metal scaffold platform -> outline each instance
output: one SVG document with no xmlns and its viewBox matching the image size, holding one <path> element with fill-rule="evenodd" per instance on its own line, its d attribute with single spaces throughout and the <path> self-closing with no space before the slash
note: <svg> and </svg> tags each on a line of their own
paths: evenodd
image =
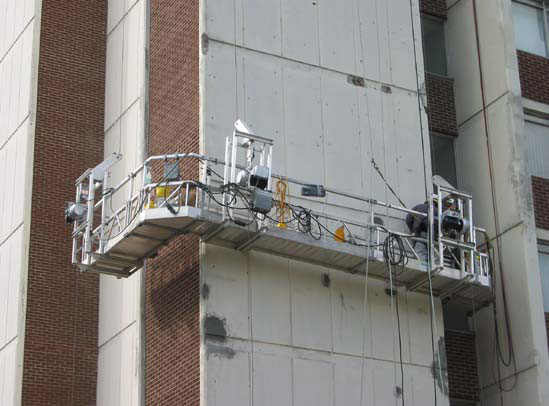
<svg viewBox="0 0 549 406">
<path fill-rule="evenodd" d="M 76 182 L 76 201 L 68 204 L 66 209 L 67 219 L 74 224 L 72 261 L 80 270 L 126 278 L 143 266 L 145 260 L 155 255 L 179 235 L 196 235 L 205 243 L 229 248 L 245 253 L 253 250 L 355 274 L 367 274 L 368 277 L 389 280 L 412 291 L 430 293 L 468 308 L 481 306 L 491 301 L 491 285 L 488 253 L 480 251 L 476 235 L 480 230 L 472 225 L 472 196 L 441 186 L 431 198 L 430 213 L 419 212 L 373 200 L 325 189 L 318 185 L 313 188 L 298 181 L 277 177 L 271 173 L 272 142 L 238 128 L 228 140 L 225 162 L 197 154 L 174 154 L 150 158 L 113 189 L 108 186 L 109 168 L 121 158 L 115 155 L 97 167 L 84 173 Z M 289 183 L 304 186 L 308 195 L 332 193 L 368 202 L 372 210 L 364 215 L 371 221 L 364 223 L 344 220 L 285 202 L 285 195 L 279 187 Z M 373 206 L 428 219 L 433 239 L 390 230 L 375 221 Z M 179 162 L 190 159 L 198 161 L 201 166 L 200 180 L 180 180 Z M 235 148 L 251 149 L 260 154 L 260 166 L 253 167 L 254 153 L 248 154 L 248 164 L 237 177 Z M 457 202 L 449 218 L 441 205 L 432 201 L 444 202 L 449 196 Z M 151 181 L 154 166 L 164 166 L 164 176 L 157 182 Z M 444 223 L 445 215 L 453 229 L 466 230 L 449 237 Z M 427 247 L 430 241 L 429 261 L 419 255 L 418 244 Z M 212 170 L 214 165 L 226 168 L 223 177 Z M 276 194 L 271 192 L 272 179 L 278 178 Z M 218 176 L 217 182 L 212 180 L 213 173 Z M 341 227 L 334 231 L 334 223 Z"/>
</svg>

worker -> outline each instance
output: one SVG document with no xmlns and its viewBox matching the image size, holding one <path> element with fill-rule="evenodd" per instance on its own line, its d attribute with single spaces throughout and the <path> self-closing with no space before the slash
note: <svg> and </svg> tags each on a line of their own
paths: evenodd
<svg viewBox="0 0 549 406">
<path fill-rule="evenodd" d="M 414 211 L 426 214 L 426 216 L 422 216 L 411 213 L 408 214 L 406 218 L 406 223 L 413 236 L 427 240 L 429 227 L 429 221 L 428 217 L 429 211 L 429 204 L 426 200 L 425 202 L 417 205 L 412 208 Z M 422 262 L 426 263 L 428 258 L 428 246 L 426 242 L 422 241 L 416 241 L 414 245 L 414 249 L 419 258 Z M 434 200 L 435 210 L 437 206 Z"/>
</svg>

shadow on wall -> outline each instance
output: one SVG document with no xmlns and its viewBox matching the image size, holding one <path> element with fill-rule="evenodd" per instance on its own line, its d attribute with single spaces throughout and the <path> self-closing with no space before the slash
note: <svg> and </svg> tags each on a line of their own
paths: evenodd
<svg viewBox="0 0 549 406">
<path fill-rule="evenodd" d="M 179 267 L 180 269 L 173 278 L 158 277 L 150 277 L 148 282 L 150 285 L 150 304 L 155 323 L 161 331 L 168 332 L 173 338 L 182 330 L 198 329 L 198 312 L 200 297 L 198 293 L 199 289 L 199 263 L 198 259 L 193 259 L 191 263 L 183 267 L 180 265 L 171 265 L 172 268 Z M 169 265 L 164 263 L 158 264 L 156 262 L 150 271 L 160 274 L 168 269 Z"/>
</svg>

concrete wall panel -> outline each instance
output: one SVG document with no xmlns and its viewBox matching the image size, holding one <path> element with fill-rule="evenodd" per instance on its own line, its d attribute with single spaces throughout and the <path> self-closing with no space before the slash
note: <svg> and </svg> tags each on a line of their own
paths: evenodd
<svg viewBox="0 0 549 406">
<path fill-rule="evenodd" d="M 259 404 L 265 406 L 271 406 L 288 405 L 292 404 L 293 398 L 292 383 L 292 358 L 271 354 L 253 353 L 253 394 L 254 404 Z"/>
<path fill-rule="evenodd" d="M 250 338 L 249 327 L 249 281 L 247 265 L 248 258 L 237 251 L 218 247 L 208 246 L 204 258 L 203 270 L 205 270 L 202 281 L 209 291 L 208 300 L 204 302 L 204 313 L 207 317 L 213 317 L 225 322 L 226 334 L 231 337 Z M 218 334 L 218 330 L 210 331 L 206 326 L 206 332 Z"/>
<path fill-rule="evenodd" d="M 257 134 L 275 139 L 274 172 L 350 192 L 394 202 L 370 162 L 373 156 L 385 176 L 409 206 L 425 199 L 423 152 L 428 178 L 430 174 L 429 142 L 421 149 L 421 137 L 427 141 L 427 122 L 424 111 L 419 112 L 414 63 L 410 2 L 401 0 L 392 5 L 380 0 L 346 1 L 336 4 L 299 1 L 263 2 L 239 1 L 220 4 L 218 0 L 204 1 L 203 29 L 208 36 L 201 57 L 201 151 L 208 155 L 223 158 L 226 137 L 232 134 L 234 121 L 239 118 L 247 122 Z M 241 255 L 229 250 L 204 246 L 201 258 L 202 281 L 207 287 L 207 295 L 202 296 L 202 317 L 214 316 L 222 322 L 227 336 L 207 336 L 202 344 L 204 404 L 259 404 L 334 405 L 387 404 L 395 402 L 398 364 L 398 333 L 385 283 L 369 280 L 365 290 L 364 276 L 343 274 L 332 270 L 262 254 Z M 433 392 L 425 393 L 432 363 L 428 296 L 403 293 L 399 295 L 403 357 L 409 380 L 417 377 L 424 391 L 409 389 L 411 404 L 432 404 Z M 331 195 L 324 199 L 301 199 L 297 188 L 291 187 L 289 201 L 353 220 L 367 215 L 363 205 Z M 423 80 L 418 4 L 413 1 L 420 86 Z M 442 329 L 441 305 L 436 301 L 436 324 Z M 364 85 L 351 79 L 349 74 L 365 77 Z M 397 220 L 389 217 L 385 221 L 394 226 Z M 438 400 L 443 405 L 448 401 L 441 395 Z M 425 124 L 422 133 L 419 113 Z M 396 228 L 405 229 L 401 221 Z"/>
<path fill-rule="evenodd" d="M 206 339 L 203 349 L 208 366 L 204 371 L 205 386 L 204 390 L 205 404 L 212 405 L 224 404 L 289 405 L 353 405 L 351 406 L 398 404 L 404 390 L 405 403 L 418 406 L 434 404 L 435 392 L 437 397 L 437 404 L 448 405 L 447 396 L 443 392 L 448 390 L 433 379 L 431 366 L 404 365 L 404 384 L 402 384 L 400 366 L 396 363 L 373 359 L 368 359 L 327 352 L 320 352 L 299 348 L 255 342 L 247 342 L 236 339 L 217 340 L 213 341 Z"/>
<path fill-rule="evenodd" d="M 124 33 L 124 24 L 118 24 L 108 36 L 107 45 L 107 58 L 105 96 L 105 129 L 108 129 L 120 115 L 121 111 L 122 85 L 122 61 Z"/>
<path fill-rule="evenodd" d="M 319 6 L 313 2 L 306 0 L 282 0 L 282 55 L 287 58 L 303 62 L 314 65 L 320 65 L 320 58 L 318 20 Z M 330 7 L 330 3 L 326 3 L 328 4 L 322 7 Z"/>
<path fill-rule="evenodd" d="M 286 157 L 285 174 L 298 173 L 304 181 L 313 183 L 324 182 L 324 163 L 325 159 L 322 120 L 322 94 L 320 73 L 317 69 L 298 64 L 292 64 L 284 68 L 284 132 L 286 139 L 286 144 L 275 149 L 275 161 L 283 153 Z M 303 161 L 308 162 L 306 166 L 302 165 Z M 294 195 L 299 192 L 293 191 Z"/>
<path fill-rule="evenodd" d="M 204 344 L 206 348 L 205 358 L 208 366 L 204 371 L 202 378 L 206 389 L 203 393 L 203 404 L 211 406 L 238 405 L 248 405 L 251 401 L 251 397 L 250 356 L 245 345 L 240 342 L 231 343 L 207 340 Z"/>
<path fill-rule="evenodd" d="M 506 43 L 507 39 L 505 33 L 506 28 L 504 25 L 505 22 L 500 1 L 477 1 L 478 19 L 483 22 L 479 27 L 480 44 L 483 69 L 488 69 L 490 75 L 484 75 L 484 81 L 486 102 L 490 103 L 507 91 L 509 86 L 506 51 L 510 53 L 516 50 L 511 48 L 512 44 Z M 506 29 L 510 31 L 511 26 Z"/>
<path fill-rule="evenodd" d="M 318 267 L 295 261 L 291 261 L 290 266 L 292 304 L 292 342 L 294 346 L 327 351 L 332 350 L 332 335 L 330 297 L 331 297 L 329 286 L 327 286 L 326 275 L 330 276 L 327 269 L 320 273 Z"/>
<path fill-rule="evenodd" d="M 0 170 L 0 187 L 3 192 L 0 198 L 0 278 L 1 282 L 0 319 L 0 405 L 17 405 L 21 395 L 22 363 L 20 359 L 22 355 L 21 337 L 24 326 L 27 255 L 29 200 L 28 195 L 32 181 L 29 177 L 29 163 L 28 159 L 31 155 L 29 140 L 33 133 L 29 117 L 31 113 L 31 97 L 37 88 L 32 76 L 32 70 L 34 66 L 33 53 L 38 45 L 34 38 L 35 30 L 35 0 L 2 0 L 0 4 L 0 90 Z"/>
<path fill-rule="evenodd" d="M 340 74 L 324 71 L 322 75 L 322 124 L 323 128 L 325 161 L 324 170 L 324 184 L 330 188 L 363 195 L 362 167 L 363 163 L 359 128 L 358 97 L 356 87 L 349 84 Z M 331 203 L 354 207 L 361 207 L 361 203 L 334 195 L 328 195 L 327 201 Z"/>
<path fill-rule="evenodd" d="M 124 15 L 125 9 L 125 1 L 119 0 L 108 0 L 108 13 L 107 32 L 110 33 L 114 28 L 122 19 Z"/>
<path fill-rule="evenodd" d="M 285 145 L 283 103 L 284 99 L 283 90 L 283 74 L 280 59 L 257 53 L 245 52 L 243 58 L 243 63 L 244 79 L 243 77 L 245 104 L 244 109 L 247 123 L 252 130 L 274 140 L 275 145 Z M 273 163 L 273 172 L 278 173 L 285 171 L 285 156 L 279 153 Z"/>
<path fill-rule="evenodd" d="M 145 34 L 145 0 L 110 0 L 108 6 L 107 50 L 105 104 L 105 131 L 104 152 L 106 157 L 116 152 L 122 154 L 122 160 L 113 167 L 109 181 L 111 187 L 115 186 L 132 171 L 142 163 L 145 146 L 144 134 L 145 128 L 144 122 Z M 140 401 L 141 373 L 141 359 L 139 355 L 142 344 L 140 340 L 142 295 L 141 272 L 138 272 L 129 279 L 118 279 L 105 275 L 100 276 L 99 325 L 99 335 L 98 340 L 99 350 L 97 394 L 98 404 L 105 405 L 137 405 Z M 123 188 L 113 200 L 112 207 L 119 207 L 127 196 L 127 188 Z"/>
<path fill-rule="evenodd" d="M 356 29 L 355 22 L 356 8 L 354 0 L 342 0 L 337 2 L 320 2 L 316 3 L 318 8 L 318 26 L 320 50 L 320 65 L 325 68 L 356 75 L 360 74 L 357 68 L 356 55 L 355 31 Z"/>
<path fill-rule="evenodd" d="M 475 35 L 472 2 L 471 0 L 457 2 L 455 6 L 450 9 L 448 13 L 448 20 L 446 25 L 447 43 L 453 45 L 447 48 L 448 72 L 449 76 L 454 78 L 456 84 L 455 89 L 456 111 L 457 121 L 459 125 L 468 119 L 480 109 L 482 102 L 480 90 L 480 77 L 478 67 L 478 59 Z"/>
<path fill-rule="evenodd" d="M 282 47 L 281 32 L 281 13 L 280 2 L 276 2 L 269 0 L 238 0 L 242 3 L 243 17 L 243 26 L 244 46 L 250 48 L 265 52 L 272 54 L 280 55 Z"/>
<path fill-rule="evenodd" d="M 333 351 L 339 353 L 361 356 L 369 346 L 366 342 L 370 337 L 371 328 L 368 318 L 369 312 L 364 313 L 365 281 L 363 275 L 350 275 L 335 271 L 329 273 L 331 284 L 330 288 L 333 323 Z"/>
<path fill-rule="evenodd" d="M 203 9 L 205 24 L 207 28 L 207 35 L 218 40 L 233 43 L 235 43 L 235 23 L 237 10 L 236 9 L 237 1 L 215 0 L 210 0 L 203 2 Z"/>
<path fill-rule="evenodd" d="M 97 404 L 108 406 L 131 406 L 139 404 L 138 389 L 138 365 L 140 361 L 138 351 L 139 345 L 138 331 L 135 324 L 117 334 L 99 348 L 99 353 L 98 360 L 100 373 L 98 377 Z"/>
<path fill-rule="evenodd" d="M 17 397 L 18 386 L 17 379 L 17 371 L 18 367 L 17 358 L 17 348 L 19 344 L 18 338 L 16 338 L 1 349 L 0 354 L 0 400 L 2 404 L 11 405 Z"/>
<path fill-rule="evenodd" d="M 346 1 L 337 3 L 328 2 L 286 1 L 281 2 L 240 0 L 233 2 L 224 2 L 217 0 L 206 0 L 204 4 L 204 30 L 210 39 L 236 44 L 244 47 L 341 72 L 365 77 L 370 80 L 379 80 L 409 89 L 415 89 L 415 70 L 408 67 L 415 65 L 412 43 L 412 23 L 409 1 L 405 0 L 389 3 L 379 0 Z M 417 56 L 420 66 L 422 59 L 419 12 L 417 1 L 412 3 L 414 11 L 413 18 L 418 50 Z M 424 72 L 419 65 L 420 75 Z"/>
<path fill-rule="evenodd" d="M 252 252 L 249 259 L 251 284 L 251 297 L 253 334 L 254 340 L 286 345 L 291 345 L 292 334 L 291 323 L 290 269 L 289 260 L 259 253 Z"/>
<path fill-rule="evenodd" d="M 293 360 L 293 365 L 294 403 L 305 406 L 326 406 L 333 405 L 333 385 L 328 383 L 333 382 L 333 375 L 332 366 L 328 362 L 297 358 Z"/>
<path fill-rule="evenodd" d="M 129 278 L 128 280 L 116 279 L 106 276 L 102 276 L 100 280 L 100 313 L 99 344 L 100 346 L 111 339 L 121 331 L 134 324 L 139 316 L 139 308 L 140 282 L 138 278 Z"/>
</svg>

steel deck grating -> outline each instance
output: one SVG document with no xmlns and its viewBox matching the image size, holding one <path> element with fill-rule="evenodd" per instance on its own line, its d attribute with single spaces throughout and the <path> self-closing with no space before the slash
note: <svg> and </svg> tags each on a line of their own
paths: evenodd
<svg viewBox="0 0 549 406">
<path fill-rule="evenodd" d="M 276 227 L 260 230 L 254 225 L 243 227 L 232 223 L 224 222 L 218 212 L 203 210 L 193 207 L 182 207 L 175 216 L 165 208 L 149 209 L 142 212 L 124 234 L 110 240 L 107 244 L 104 255 L 95 254 L 92 263 L 85 270 L 122 277 L 128 277 L 141 267 L 145 259 L 153 255 L 173 238 L 181 234 L 192 234 L 201 237 L 205 243 L 236 249 L 242 252 L 253 250 L 351 273 L 368 273 L 368 277 L 389 280 L 389 272 L 380 250 L 372 250 L 367 258 L 367 248 L 325 239 L 317 240 L 306 234 L 290 230 L 280 229 Z M 443 298 L 449 298 L 456 303 L 469 308 L 481 307 L 491 300 L 491 293 L 489 277 L 476 277 L 471 280 L 458 269 L 444 268 L 438 272 L 433 270 L 431 281 L 434 294 Z M 397 283 L 417 292 L 429 293 L 428 273 L 425 265 L 411 258 L 404 269 L 395 270 Z"/>
</svg>

